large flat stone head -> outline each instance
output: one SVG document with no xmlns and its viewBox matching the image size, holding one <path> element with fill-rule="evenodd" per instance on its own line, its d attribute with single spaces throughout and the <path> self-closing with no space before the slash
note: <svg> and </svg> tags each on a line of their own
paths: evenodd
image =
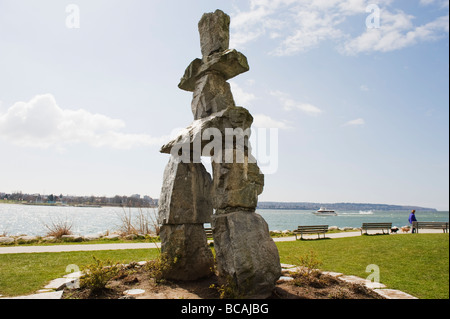
<svg viewBox="0 0 450 319">
<path fill-rule="evenodd" d="M 234 131 L 227 133 L 227 129 L 231 129 L 242 128 L 242 130 L 246 130 L 250 128 L 253 121 L 253 118 L 246 108 L 235 106 L 231 106 L 226 109 L 195 121 L 185 129 L 176 137 L 166 144 L 161 147 L 160 152 L 163 153 L 175 155 L 179 155 L 179 151 L 186 149 L 196 153 L 200 153 L 204 156 L 209 156 L 203 153 L 203 148 L 210 143 L 210 139 L 204 137 L 205 130 L 210 129 L 216 129 L 219 135 L 214 137 L 220 139 L 220 145 L 225 145 L 226 138 L 228 134 L 234 134 Z M 197 142 L 200 145 L 199 150 L 196 149 Z"/>
<path fill-rule="evenodd" d="M 208 56 L 213 53 L 226 50 L 229 46 L 229 33 L 230 17 L 221 10 L 217 10 L 213 13 L 205 13 L 202 17 L 198 24 L 199 33 L 200 33 L 201 52 L 204 57 Z"/>
</svg>

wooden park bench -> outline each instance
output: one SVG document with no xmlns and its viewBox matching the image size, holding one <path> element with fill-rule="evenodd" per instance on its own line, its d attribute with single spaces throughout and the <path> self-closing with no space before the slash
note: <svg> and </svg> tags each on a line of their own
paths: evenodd
<svg viewBox="0 0 450 319">
<path fill-rule="evenodd" d="M 213 235 L 212 228 L 204 228 L 205 232 L 207 238 L 213 238 Z"/>
<path fill-rule="evenodd" d="M 448 232 L 449 224 L 448 222 L 429 222 L 423 221 L 425 222 L 414 221 L 412 225 L 412 229 L 416 229 L 417 233 L 419 232 L 419 229 L 442 229 L 444 233 Z"/>
<path fill-rule="evenodd" d="M 319 238 L 320 238 L 320 234 L 323 233 L 325 239 L 325 234 L 328 230 L 328 225 L 315 225 L 311 226 L 298 226 L 298 229 L 293 231 L 294 234 L 297 241 L 297 234 L 300 234 L 301 238 L 302 240 L 303 238 L 303 234 L 306 234 L 317 233 Z"/>
<path fill-rule="evenodd" d="M 380 228 L 383 232 L 383 234 L 385 234 L 384 230 L 387 230 L 387 234 L 388 234 L 392 227 L 392 223 L 363 223 L 361 229 L 361 234 L 363 234 L 363 229 L 367 235 L 367 233 L 368 230 L 380 230 Z"/>
</svg>

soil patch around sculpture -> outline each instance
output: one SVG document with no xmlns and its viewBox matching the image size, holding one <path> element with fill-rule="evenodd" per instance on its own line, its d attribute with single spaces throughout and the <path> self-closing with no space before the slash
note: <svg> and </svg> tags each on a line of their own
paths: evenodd
<svg viewBox="0 0 450 319">
<path fill-rule="evenodd" d="M 154 280 L 144 268 L 140 268 L 133 271 L 110 280 L 104 289 L 94 292 L 87 288 L 70 289 L 65 288 L 62 299 L 221 299 L 226 288 L 219 284 L 218 277 L 215 275 L 200 280 L 190 281 L 162 281 L 158 283 Z M 289 275 L 278 281 L 272 294 L 268 299 L 382 299 L 380 296 L 363 286 L 358 284 L 352 284 L 346 283 L 328 275 L 322 274 L 318 275 L 315 279 L 296 278 L 295 274 Z M 139 289 L 145 291 L 141 294 Z M 133 294 L 136 290 L 138 294 Z M 289 278 L 293 279 L 286 281 Z"/>
</svg>

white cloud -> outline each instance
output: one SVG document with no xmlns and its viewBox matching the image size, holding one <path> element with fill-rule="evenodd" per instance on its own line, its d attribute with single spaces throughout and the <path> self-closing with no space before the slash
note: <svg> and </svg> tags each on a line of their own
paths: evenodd
<svg viewBox="0 0 450 319">
<path fill-rule="evenodd" d="M 253 117 L 254 121 L 253 122 L 253 126 L 257 128 L 269 128 L 288 129 L 292 128 L 284 121 L 279 121 L 274 119 L 267 115 L 263 114 L 254 114 Z M 249 105 L 251 106 L 253 101 L 257 99 L 255 95 L 252 93 L 245 92 L 240 85 L 239 86 L 236 82 L 230 81 L 230 83 L 232 89 L 233 95 L 236 105 L 245 107 Z M 253 80 L 248 80 L 247 84 L 251 86 L 256 82 Z"/>
<path fill-rule="evenodd" d="M 233 95 L 236 105 L 242 106 L 244 107 L 250 105 L 251 105 L 252 101 L 256 99 L 256 96 L 252 93 L 245 92 L 237 83 L 231 81 L 228 83 L 230 83 Z M 253 83 L 249 84 L 253 86 Z"/>
<path fill-rule="evenodd" d="M 326 39 L 334 38 L 342 36 L 340 30 L 334 28 L 334 15 L 324 11 L 332 5 L 336 5 L 339 1 L 287 0 L 266 1 L 250 0 L 250 9 L 247 11 L 239 11 L 232 16 L 231 25 L 232 32 L 231 39 L 231 47 L 240 47 L 263 36 L 267 36 L 271 39 L 276 39 L 282 42 L 271 53 L 275 55 L 291 55 L 314 46 Z"/>
<path fill-rule="evenodd" d="M 298 102 L 294 100 L 286 93 L 279 91 L 273 91 L 269 93 L 274 97 L 278 98 L 284 110 L 288 111 L 295 110 L 299 110 L 309 115 L 314 116 L 321 114 L 323 111 L 316 106 L 312 105 L 313 104 Z"/>
<path fill-rule="evenodd" d="M 393 0 L 278 0 L 274 1 L 258 0 L 250 0 L 249 11 L 238 11 L 232 16 L 231 29 L 231 47 L 241 48 L 250 42 L 265 37 L 274 48 L 270 50 L 270 54 L 278 56 L 285 56 L 294 55 L 312 49 L 327 41 L 334 41 L 342 54 L 352 55 L 364 52 L 385 52 L 402 49 L 424 41 L 430 41 L 438 39 L 448 32 L 448 15 L 438 18 L 419 26 L 415 26 L 413 22 L 415 17 L 393 8 Z M 377 29 L 367 29 L 365 23 L 366 18 L 370 14 L 365 11 L 369 4 L 377 4 L 381 9 L 381 27 Z M 352 29 L 363 31 L 358 34 L 350 34 L 344 31 L 344 27 L 351 17 L 359 17 L 362 25 Z M 421 5 L 439 4 L 441 9 L 448 7 L 448 1 L 436 0 L 421 0 Z"/>
<path fill-rule="evenodd" d="M 315 47 L 323 41 L 338 39 L 343 36 L 342 31 L 335 27 L 339 19 L 333 14 L 328 14 L 320 11 L 300 10 L 299 11 L 294 18 L 296 26 L 295 31 L 290 35 L 286 37 L 276 49 L 271 52 L 274 55 L 280 56 L 291 55 L 308 50 Z"/>
<path fill-rule="evenodd" d="M 360 89 L 361 91 L 365 91 L 365 92 L 369 91 L 369 89 L 367 85 L 363 84 L 361 86 L 360 84 Z"/>
<path fill-rule="evenodd" d="M 345 43 L 343 52 L 351 55 L 363 52 L 373 52 L 371 51 L 387 52 L 397 50 L 425 41 L 430 41 L 435 40 L 448 33 L 449 16 L 442 16 L 429 23 L 420 26 L 414 27 L 413 22 L 414 16 L 405 14 L 404 12 L 398 12 L 394 14 L 386 11 L 381 14 L 382 19 L 380 28 L 368 29 L 361 35 Z"/>
<path fill-rule="evenodd" d="M 287 129 L 291 129 L 291 127 L 284 121 L 278 121 L 264 114 L 256 114 L 252 116 L 254 119 L 253 126 L 259 128 L 270 128 Z"/>
<path fill-rule="evenodd" d="M 342 126 L 360 126 L 365 125 L 365 120 L 361 118 L 360 118 L 353 120 L 349 121 Z"/>
<path fill-rule="evenodd" d="M 18 102 L 13 105 L 4 113 L 0 113 L 0 138 L 17 145 L 44 148 L 55 147 L 62 150 L 66 145 L 83 143 L 95 147 L 109 147 L 119 149 L 124 149 L 163 144 L 163 138 L 155 138 L 145 134 L 129 134 L 119 131 L 125 127 L 125 123 L 121 120 L 111 118 L 101 114 L 94 114 L 82 109 L 76 110 L 64 109 L 58 106 L 52 94 L 36 95 L 30 102 Z"/>
</svg>

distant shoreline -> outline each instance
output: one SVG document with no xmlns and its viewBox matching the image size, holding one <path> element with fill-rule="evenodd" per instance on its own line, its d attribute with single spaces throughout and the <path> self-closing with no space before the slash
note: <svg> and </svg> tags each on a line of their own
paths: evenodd
<svg viewBox="0 0 450 319">
<path fill-rule="evenodd" d="M 303 202 L 263 202 L 258 203 L 257 209 L 297 210 L 311 210 L 315 211 L 322 207 L 333 210 L 366 211 L 374 210 L 383 211 L 409 211 L 413 209 L 417 211 L 440 211 L 438 209 L 417 206 L 403 205 L 376 204 L 364 203 L 325 203 Z M 134 206 L 114 204 L 103 204 L 99 205 L 95 204 L 69 204 L 57 202 L 58 203 L 34 203 L 10 200 L 0 200 L 0 204 L 16 204 L 42 206 L 63 207 L 96 207 L 100 208 L 103 207 L 148 208 L 155 208 L 158 206 Z"/>
<path fill-rule="evenodd" d="M 105 204 L 101 205 L 91 204 L 75 204 L 53 203 L 34 203 L 15 201 L 8 200 L 4 201 L 0 200 L 0 204 L 8 204 L 34 206 L 39 206 L 60 207 L 83 207 L 92 208 L 113 207 L 135 208 L 156 208 L 153 206 L 131 206 L 125 205 Z"/>
<path fill-rule="evenodd" d="M 327 209 L 338 210 L 363 211 L 376 210 L 387 211 L 396 210 L 409 211 L 413 209 L 417 211 L 439 211 L 434 208 L 429 208 L 417 206 L 403 205 L 376 204 L 364 203 L 324 203 L 302 202 L 259 202 L 257 208 L 259 209 L 298 210 L 317 210 L 322 207 L 326 207 Z"/>
</svg>

